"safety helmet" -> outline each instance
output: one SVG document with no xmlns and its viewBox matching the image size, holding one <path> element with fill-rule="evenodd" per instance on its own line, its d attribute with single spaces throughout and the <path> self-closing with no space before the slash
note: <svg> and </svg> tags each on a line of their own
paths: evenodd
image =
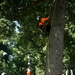
<svg viewBox="0 0 75 75">
<path fill-rule="evenodd" d="M 5 52 L 3 52 L 3 56 L 7 55 L 7 53 Z"/>
<path fill-rule="evenodd" d="M 8 75 L 4 72 L 2 73 L 0 74 L 2 75 Z"/>
<path fill-rule="evenodd" d="M 37 20 L 41 19 L 40 18 L 40 16 L 37 16 Z"/>
</svg>

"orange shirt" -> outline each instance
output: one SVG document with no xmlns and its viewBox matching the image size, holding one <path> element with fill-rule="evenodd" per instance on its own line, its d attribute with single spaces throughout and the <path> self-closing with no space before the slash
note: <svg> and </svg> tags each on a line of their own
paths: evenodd
<svg viewBox="0 0 75 75">
<path fill-rule="evenodd" d="M 39 26 L 40 26 L 44 25 L 45 21 L 49 19 L 50 18 L 41 18 L 41 20 L 39 22 Z"/>
<path fill-rule="evenodd" d="M 31 75 L 31 74 L 30 70 L 28 73 L 27 71 L 27 75 Z"/>
</svg>

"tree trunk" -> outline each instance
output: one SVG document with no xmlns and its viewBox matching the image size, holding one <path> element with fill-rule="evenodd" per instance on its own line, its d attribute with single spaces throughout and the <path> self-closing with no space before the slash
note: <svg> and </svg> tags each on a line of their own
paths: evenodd
<svg viewBox="0 0 75 75">
<path fill-rule="evenodd" d="M 65 8 L 66 0 L 56 0 L 55 2 L 54 13 L 54 18 L 53 16 L 52 21 L 51 25 L 52 23 L 50 34 L 48 46 L 47 51 L 47 62 L 45 63 L 47 63 L 45 72 L 46 74 L 44 75 L 62 75 L 62 68 L 63 64 L 62 63 L 63 57 L 62 59 L 63 51 L 63 47 L 64 43 L 63 45 L 64 37 L 64 30 L 65 22 L 64 24 L 65 16 Z"/>
</svg>

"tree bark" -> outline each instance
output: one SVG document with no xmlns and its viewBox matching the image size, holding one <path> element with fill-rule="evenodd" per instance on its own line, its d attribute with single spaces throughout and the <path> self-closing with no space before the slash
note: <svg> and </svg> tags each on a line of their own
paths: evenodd
<svg viewBox="0 0 75 75">
<path fill-rule="evenodd" d="M 62 64 L 63 56 L 62 58 L 63 52 L 64 41 L 63 43 L 64 39 L 64 33 L 65 19 L 65 14 L 66 0 L 56 0 L 55 3 L 54 11 L 54 15 L 52 19 L 51 28 L 49 40 L 47 51 L 47 60 L 46 64 L 47 62 L 45 73 L 45 75 L 62 75 L 62 70 L 63 62 Z"/>
</svg>

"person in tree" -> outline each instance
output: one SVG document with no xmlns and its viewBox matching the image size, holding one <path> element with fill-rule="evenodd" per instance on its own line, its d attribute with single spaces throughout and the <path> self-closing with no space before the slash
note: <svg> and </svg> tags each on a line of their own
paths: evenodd
<svg viewBox="0 0 75 75">
<path fill-rule="evenodd" d="M 27 75 L 31 75 L 31 71 L 28 67 L 27 71 Z"/>
<path fill-rule="evenodd" d="M 8 54 L 5 52 L 3 52 L 3 58 L 5 61 L 5 63 L 8 63 Z"/>
<path fill-rule="evenodd" d="M 38 24 L 39 29 L 40 27 L 42 34 L 44 32 L 49 33 L 50 31 L 51 26 L 48 24 L 49 17 L 43 18 L 42 18 L 39 16 L 37 16 Z"/>
<path fill-rule="evenodd" d="M 66 71 L 66 75 L 73 75 L 73 70 L 69 67 L 71 66 L 68 66 Z"/>
</svg>

